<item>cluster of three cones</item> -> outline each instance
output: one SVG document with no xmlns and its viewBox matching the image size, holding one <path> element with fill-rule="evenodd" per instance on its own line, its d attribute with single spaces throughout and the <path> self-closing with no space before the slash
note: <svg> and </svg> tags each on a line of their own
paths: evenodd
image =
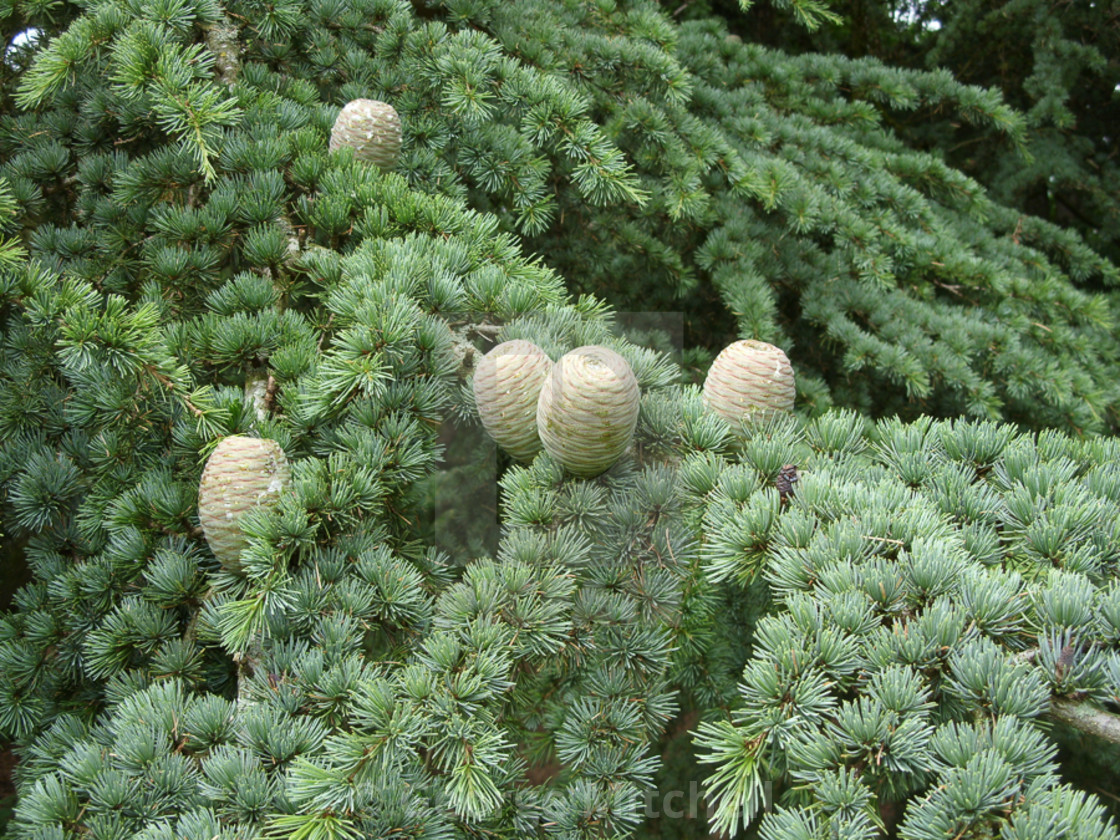
<svg viewBox="0 0 1120 840">
<path fill-rule="evenodd" d="M 641 396 L 636 378 L 626 360 L 609 348 L 591 344 L 569 352 L 554 365 L 544 351 L 529 341 L 517 340 L 496 345 L 480 362 L 472 385 L 482 424 L 493 439 L 514 458 L 528 462 L 542 448 L 577 477 L 592 477 L 609 468 L 629 446 L 637 424 Z M 735 426 L 792 409 L 795 393 L 793 370 L 785 353 L 764 341 L 744 340 L 730 345 L 717 357 L 704 384 L 704 403 Z"/>
<path fill-rule="evenodd" d="M 637 423 L 640 395 L 637 379 L 624 359 L 612 350 L 598 346 L 580 347 L 554 364 L 541 349 L 526 341 L 512 341 L 498 346 L 484 357 L 474 378 L 474 390 L 482 422 L 497 442 L 518 459 L 530 460 L 543 446 L 575 476 L 594 476 L 611 466 L 628 446 Z M 240 523 L 245 514 L 255 507 L 276 505 L 290 481 L 291 471 L 283 449 L 276 441 L 233 434 L 221 440 L 205 465 L 199 489 L 199 515 L 204 534 L 213 553 L 228 571 L 241 572 L 240 556 L 247 542 Z"/>
</svg>

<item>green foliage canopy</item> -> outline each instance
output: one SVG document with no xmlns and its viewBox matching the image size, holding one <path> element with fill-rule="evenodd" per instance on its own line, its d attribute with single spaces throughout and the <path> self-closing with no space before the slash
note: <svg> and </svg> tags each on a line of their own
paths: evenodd
<svg viewBox="0 0 1120 840">
<path fill-rule="evenodd" d="M 867 834 L 907 797 L 906 836 L 934 836 L 944 824 L 1025 837 L 1044 824 L 1095 837 L 1109 834 L 1096 801 L 1061 785 L 1040 719 L 1064 700 L 1099 708 L 1118 699 L 1114 442 L 1025 436 L 1010 425 L 888 421 L 872 426 L 834 402 L 871 413 L 963 413 L 1088 431 L 1111 428 L 1118 397 L 1110 297 L 1082 286 L 1113 283 L 1117 270 L 1071 234 L 993 203 L 976 182 L 900 140 L 885 113 L 938 105 L 1019 142 L 1023 123 L 995 96 L 938 73 L 911 73 L 835 56 L 792 56 L 732 38 L 717 19 L 674 25 L 653 3 L 346 0 L 100 0 L 64 5 L 14 0 L 1 6 L 5 40 L 33 25 L 43 40 L 10 53 L 3 71 L 0 182 L 0 474 L 5 530 L 25 541 L 34 578 L 0 621 L 0 730 L 23 747 L 15 837 L 628 837 L 659 765 L 651 747 L 684 701 L 702 708 L 723 826 L 768 778 L 789 793 L 762 829 L 773 837 L 835 829 Z M 582 344 L 608 344 L 627 358 L 644 392 L 637 447 L 600 481 L 572 481 L 545 455 L 501 475 L 501 536 L 491 556 L 452 557 L 438 550 L 428 498 L 456 424 L 470 421 L 470 360 L 490 341 L 532 339 L 554 357 Z M 220 570 L 196 527 L 201 462 L 225 434 L 271 437 L 292 459 L 293 484 L 278 506 L 247 516 L 240 574 Z M 809 414 L 743 438 L 704 409 L 688 373 L 738 333 L 790 347 Z M 339 107 L 357 96 L 392 101 L 406 126 L 400 171 L 383 175 L 326 146 Z M 690 347 L 672 360 L 664 336 L 625 334 L 614 308 L 683 310 Z M 727 624 L 726 594 L 746 580 L 765 580 L 777 607 L 744 627 Z M 787 462 L 807 470 L 794 501 L 784 507 L 769 482 Z M 744 709 L 731 711 L 745 646 Z"/>
</svg>

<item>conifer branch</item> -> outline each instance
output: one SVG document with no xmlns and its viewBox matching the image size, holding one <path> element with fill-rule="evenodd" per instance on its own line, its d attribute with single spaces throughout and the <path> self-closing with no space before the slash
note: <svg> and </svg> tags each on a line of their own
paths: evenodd
<svg viewBox="0 0 1120 840">
<path fill-rule="evenodd" d="M 706 720 L 697 733 L 717 827 L 735 828 L 765 805 L 767 779 L 799 792 L 762 816 L 761 838 L 924 836 L 1054 832 L 1115 839 L 1093 801 L 1058 776 L 1048 718 L 1117 743 L 1115 638 L 1120 638 L 1120 590 L 1107 549 L 1120 507 L 1120 440 L 1059 430 L 1107 431 L 1120 402 L 1109 300 L 1093 288 L 1120 275 L 1070 231 L 1003 205 L 895 118 L 900 110 L 1026 138 L 1029 127 L 996 94 L 937 73 L 753 43 L 692 3 L 363 3 L 336 13 L 290 0 L 238 5 L 93 2 L 44 28 L 34 67 L 13 70 L 7 95 L 28 110 L 0 118 L 0 397 L 0 498 L 35 580 L 0 617 L 0 734 L 29 748 L 14 834 L 208 837 L 521 836 L 528 832 L 632 837 L 635 794 L 674 786 L 654 747 L 673 719 Z M 495 467 L 477 396 L 462 384 L 485 349 L 510 338 L 532 342 L 554 360 L 588 343 L 619 352 L 642 388 L 634 444 L 601 479 L 574 480 L 555 454 Z M 247 541 L 234 567 L 185 526 L 200 504 L 198 456 L 236 433 L 268 436 L 300 459 L 277 507 L 232 510 Z M 790 347 L 805 415 L 732 428 L 696 387 L 712 352 L 738 332 Z M 344 98 L 392 99 L 406 127 L 400 171 L 390 174 L 326 147 L 324 123 Z M 612 313 L 686 310 L 687 348 L 654 324 L 613 326 Z M 810 28 L 828 23 L 831 0 L 768 0 Z M 159 812 L 119 807 L 151 787 L 151 767 L 165 770 Z M 593 405 L 597 385 L 579 398 L 596 418 L 615 418 L 617 403 Z M 545 757 L 564 774 L 523 784 Z M 541 437 L 534 410 L 517 420 Z M 1015 655 L 1031 633 L 1041 651 Z M 1033 437 L 1003 419 L 1049 430 Z M 968 413 L 993 422 L 938 421 Z"/>
<path fill-rule="evenodd" d="M 1105 710 L 1087 700 L 1077 700 L 1067 697 L 1056 696 L 1051 698 L 1047 718 L 1063 723 L 1088 734 L 1096 736 L 1120 745 L 1120 716 Z M 1040 653 L 1039 648 L 1032 648 L 1014 655 L 1013 660 L 1033 664 Z"/>
<path fill-rule="evenodd" d="M 240 72 L 240 55 L 239 28 L 227 15 L 206 28 L 206 44 L 215 57 L 215 65 L 222 83 L 231 88 L 236 82 Z"/>
<path fill-rule="evenodd" d="M 1048 716 L 1052 719 L 1115 744 L 1120 744 L 1120 716 L 1106 711 L 1088 701 L 1080 701 L 1062 697 L 1053 697 L 1051 701 Z"/>
<path fill-rule="evenodd" d="M 267 421 L 271 400 L 270 387 L 274 386 L 274 379 L 266 368 L 249 372 L 246 376 L 244 388 L 246 400 L 252 404 L 257 423 Z"/>
</svg>

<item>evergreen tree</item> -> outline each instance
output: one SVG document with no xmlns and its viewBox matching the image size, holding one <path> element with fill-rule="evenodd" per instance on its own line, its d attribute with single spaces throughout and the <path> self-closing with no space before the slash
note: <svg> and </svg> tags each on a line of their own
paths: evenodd
<svg viewBox="0 0 1120 840">
<path fill-rule="evenodd" d="M 1116 440 L 1024 432 L 995 418 L 1095 432 L 1113 427 L 1119 394 L 1108 296 L 1082 286 L 1116 279 L 1117 269 L 1071 234 L 994 203 L 976 182 L 898 139 L 886 110 L 941 106 L 1021 141 L 1023 120 L 992 95 L 951 79 L 832 56 L 792 56 L 734 39 L 715 18 L 677 25 L 652 2 L 408 3 L 397 0 L 87 0 L 79 5 L 11 0 L 0 6 L 6 53 L 0 93 L 0 468 L 5 538 L 22 545 L 34 578 L 0 619 L 0 735 L 20 745 L 14 838 L 631 837 L 660 765 L 653 746 L 682 707 L 704 713 L 698 740 L 720 827 L 732 829 L 754 816 L 766 780 L 782 795 L 764 836 L 993 836 L 1116 837 L 1096 798 L 1061 783 L 1047 720 L 1120 743 L 1110 705 L 1120 701 Z M 497 342 L 532 341 L 553 360 L 591 344 L 619 353 L 642 391 L 634 444 L 601 476 L 576 479 L 547 451 L 518 466 L 486 449 L 470 380 L 479 358 Z M 707 409 L 694 379 L 716 349 L 740 333 L 790 348 L 803 412 L 744 429 Z M 204 468 L 232 436 L 268 441 L 277 485 L 237 520 L 241 541 L 216 541 L 198 495 Z M 391 103 L 404 128 L 400 158 L 367 155 L 328 139 L 342 106 L 359 98 Z M 623 308 L 682 310 L 688 327 L 683 351 L 659 326 L 628 329 Z M 833 402 L 874 414 L 969 413 L 990 421 L 870 420 Z M 487 485 L 501 499 L 499 515 L 466 490 Z M 822 7 L 792 3 L 813 21 Z"/>
</svg>

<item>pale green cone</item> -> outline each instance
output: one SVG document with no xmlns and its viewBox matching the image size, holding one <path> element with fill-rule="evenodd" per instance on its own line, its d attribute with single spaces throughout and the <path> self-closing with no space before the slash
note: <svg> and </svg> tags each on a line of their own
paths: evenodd
<svg viewBox="0 0 1120 840">
<path fill-rule="evenodd" d="M 590 477 L 600 474 L 614 464 L 630 444 L 636 427 L 640 405 L 640 390 L 636 379 L 627 361 L 612 349 L 596 345 L 588 345 L 573 350 L 556 363 L 542 388 L 537 408 L 537 427 L 544 449 L 575 476 Z"/>
<path fill-rule="evenodd" d="M 290 468 L 283 449 L 276 441 L 236 435 L 223 439 L 209 457 L 202 475 L 199 491 L 199 516 L 205 537 L 212 551 L 226 569 L 235 572 L 240 570 L 239 555 L 246 542 L 239 525 L 240 518 L 253 507 L 274 504 L 290 480 Z"/>
<path fill-rule="evenodd" d="M 398 113 L 391 105 L 377 100 L 358 99 L 350 102 L 341 110 L 333 126 L 329 146 L 332 152 L 344 147 L 353 148 L 356 159 L 373 164 L 383 171 L 392 170 L 396 165 L 402 144 L 402 127 Z"/>
<path fill-rule="evenodd" d="M 793 409 L 795 395 L 795 383 L 793 370 L 788 358 L 780 348 L 762 341 L 750 339 L 735 342 L 723 350 L 713 363 L 703 386 L 704 404 L 736 426 L 743 422 L 765 419 Z"/>
<path fill-rule="evenodd" d="M 529 461 L 542 449 L 535 422 L 539 394 L 552 366 L 551 359 L 531 341 L 513 340 L 495 346 L 481 359 L 475 372 L 472 385 L 476 403 L 483 426 L 494 441 L 514 458 L 521 461 Z"/>
</svg>

